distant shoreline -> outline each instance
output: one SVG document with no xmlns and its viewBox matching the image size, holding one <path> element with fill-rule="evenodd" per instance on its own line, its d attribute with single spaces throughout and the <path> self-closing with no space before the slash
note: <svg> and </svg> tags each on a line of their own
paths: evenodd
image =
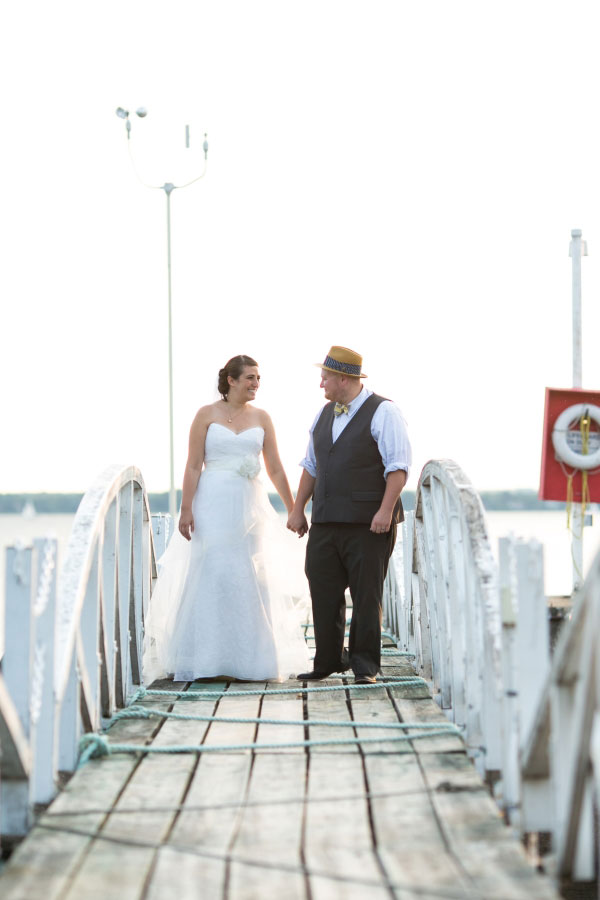
<svg viewBox="0 0 600 900">
<path fill-rule="evenodd" d="M 20 514 L 27 504 L 32 504 L 36 513 L 48 514 L 59 513 L 75 514 L 84 494 L 78 493 L 16 493 L 12 494 L 0 494 L 0 514 Z M 480 495 L 486 511 L 526 511 L 561 510 L 565 509 L 565 503 L 539 500 L 536 490 L 481 491 Z M 149 493 L 150 507 L 152 512 L 167 512 L 169 505 L 169 494 L 165 493 Z M 415 492 L 409 490 L 402 493 L 404 509 L 414 510 Z M 270 493 L 269 496 L 272 504 L 276 510 L 283 511 L 284 507 L 278 495 Z M 181 492 L 178 492 L 178 505 L 181 497 Z"/>
</svg>

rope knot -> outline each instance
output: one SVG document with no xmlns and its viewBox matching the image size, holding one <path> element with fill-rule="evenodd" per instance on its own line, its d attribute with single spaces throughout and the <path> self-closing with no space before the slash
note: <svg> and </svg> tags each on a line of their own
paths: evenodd
<svg viewBox="0 0 600 900">
<path fill-rule="evenodd" d="M 144 686 L 140 686 L 131 699 L 131 705 L 142 699 L 146 696 L 147 690 Z"/>
<path fill-rule="evenodd" d="M 111 751 L 108 740 L 104 736 L 94 733 L 88 733 L 81 737 L 79 743 L 80 755 L 78 764 L 78 768 L 80 768 L 91 759 L 110 755 Z"/>
</svg>

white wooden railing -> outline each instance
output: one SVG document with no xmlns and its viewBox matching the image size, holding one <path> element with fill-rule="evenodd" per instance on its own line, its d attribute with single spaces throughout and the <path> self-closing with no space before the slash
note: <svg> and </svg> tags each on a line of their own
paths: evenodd
<svg viewBox="0 0 600 900">
<path fill-rule="evenodd" d="M 600 552 L 574 604 L 572 616 L 563 626 L 554 655 L 550 658 L 548 610 L 544 591 L 542 546 L 536 541 L 501 538 L 497 565 L 490 550 L 481 500 L 460 468 L 450 460 L 428 462 L 420 476 L 414 513 L 408 515 L 390 565 L 384 593 L 384 623 L 402 649 L 414 655 L 416 669 L 430 682 L 433 695 L 450 719 L 463 728 L 468 751 L 491 786 L 508 823 L 522 834 L 551 833 L 553 847 L 545 865 L 559 880 L 588 881 L 596 879 L 597 821 L 600 797 Z"/>
<path fill-rule="evenodd" d="M 156 575 L 156 558 L 167 544 L 170 516 L 151 516 L 143 480 L 138 468 L 110 466 L 84 496 L 76 515 L 57 588 L 57 539 L 38 539 L 32 547 L 18 546 L 7 548 L 4 647 L 0 673 L 0 835 L 21 835 L 29 829 L 34 805 L 49 803 L 56 791 L 61 772 L 72 772 L 77 762 L 79 738 L 84 731 L 98 730 L 117 708 L 125 705 L 140 680 L 144 615 Z"/>
<path fill-rule="evenodd" d="M 430 461 L 423 470 L 417 487 L 415 512 L 407 514 L 402 530 L 401 548 L 392 558 L 384 593 L 384 614 L 402 649 L 414 654 L 416 670 L 431 683 L 435 698 L 453 721 L 464 727 L 468 747 L 482 773 L 500 769 L 501 623 L 497 599 L 497 570 L 487 537 L 483 507 L 479 496 L 458 465 L 449 460 Z"/>
<path fill-rule="evenodd" d="M 552 830 L 556 872 L 560 877 L 589 881 L 596 879 L 599 846 L 595 846 L 600 806 L 600 555 L 598 552 L 583 586 L 575 597 L 571 619 L 561 632 L 530 727 L 523 735 L 521 746 L 522 788 L 522 829 L 528 831 Z"/>
</svg>

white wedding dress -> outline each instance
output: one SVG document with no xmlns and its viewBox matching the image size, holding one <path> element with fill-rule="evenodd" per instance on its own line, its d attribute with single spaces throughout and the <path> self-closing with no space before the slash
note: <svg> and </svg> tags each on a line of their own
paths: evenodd
<svg viewBox="0 0 600 900">
<path fill-rule="evenodd" d="M 268 494 L 258 478 L 264 435 L 262 427 L 253 427 L 237 434 L 219 423 L 209 425 L 205 445 L 205 464 L 193 502 L 194 532 L 189 543 L 176 531 L 161 561 L 160 571 L 146 615 L 143 670 L 145 683 L 172 674 L 176 681 L 225 676 L 254 681 L 284 679 L 309 668 L 308 652 L 301 624 L 306 618 L 308 605 L 301 550 L 296 537 L 286 530 L 269 502 Z"/>
</svg>

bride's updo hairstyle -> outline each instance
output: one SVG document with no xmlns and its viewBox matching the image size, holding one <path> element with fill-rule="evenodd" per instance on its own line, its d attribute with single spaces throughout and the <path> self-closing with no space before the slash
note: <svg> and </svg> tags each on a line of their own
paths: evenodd
<svg viewBox="0 0 600 900">
<path fill-rule="evenodd" d="M 232 377 L 235 381 L 242 375 L 243 371 L 246 366 L 258 366 L 258 363 L 252 358 L 246 355 L 237 355 L 229 360 L 222 369 L 219 370 L 218 381 L 218 391 L 221 395 L 223 400 L 227 402 L 229 389 L 228 377 Z"/>
</svg>

